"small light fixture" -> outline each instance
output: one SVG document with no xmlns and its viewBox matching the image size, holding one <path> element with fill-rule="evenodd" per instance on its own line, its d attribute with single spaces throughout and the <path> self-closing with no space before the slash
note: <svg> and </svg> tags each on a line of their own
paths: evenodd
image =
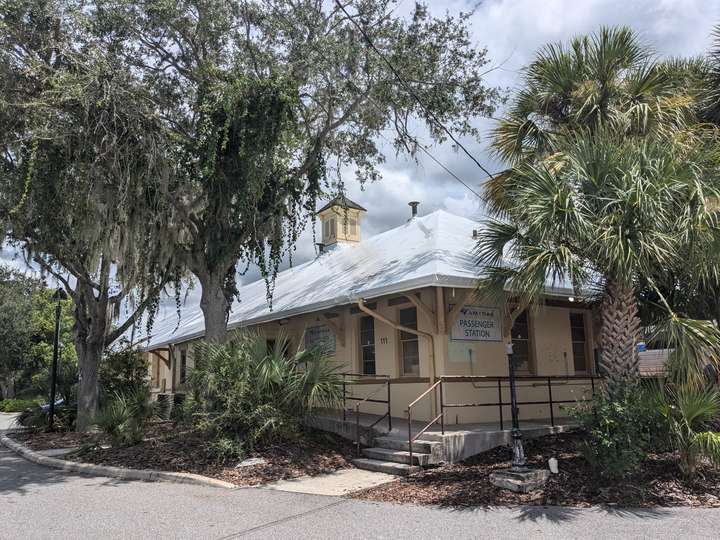
<svg viewBox="0 0 720 540">
<path fill-rule="evenodd" d="M 571 302 L 575 302 L 575 298 L 571 296 L 569 298 L 568 296 L 568 301 Z"/>
</svg>

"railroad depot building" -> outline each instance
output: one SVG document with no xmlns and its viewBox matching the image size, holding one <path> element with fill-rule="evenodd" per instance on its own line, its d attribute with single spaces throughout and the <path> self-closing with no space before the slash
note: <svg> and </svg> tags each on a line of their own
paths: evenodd
<svg viewBox="0 0 720 540">
<path fill-rule="evenodd" d="M 474 254 L 478 223 L 441 210 L 419 217 L 414 206 L 408 220 L 402 225 L 369 238 L 362 238 L 362 224 L 366 209 L 353 201 L 335 198 L 317 212 L 322 227 L 322 247 L 316 259 L 281 272 L 275 282 L 272 309 L 268 306 L 263 280 L 241 287 L 229 318 L 230 332 L 246 327 L 262 333 L 270 343 L 283 332 L 295 349 L 323 341 L 347 378 L 345 409 L 360 410 L 365 426 L 392 416 L 394 429 L 407 429 L 408 409 L 414 421 L 425 425 L 442 415 L 443 430 L 509 429 L 510 419 L 508 368 L 505 342 L 512 339 L 518 374 L 518 398 L 521 423 L 554 424 L 567 415 L 563 407 L 589 396 L 595 385 L 595 326 L 591 310 L 573 297 L 572 288 L 547 283 L 544 305 L 517 317 L 512 327 L 503 318 L 504 308 L 475 295 L 478 270 Z M 150 361 L 153 392 L 157 395 L 183 393 L 187 372 L 193 368 L 192 344 L 203 337 L 203 319 L 199 306 L 195 312 L 184 312 L 179 328 L 174 317 L 158 322 L 153 335 L 144 348 Z"/>
</svg>

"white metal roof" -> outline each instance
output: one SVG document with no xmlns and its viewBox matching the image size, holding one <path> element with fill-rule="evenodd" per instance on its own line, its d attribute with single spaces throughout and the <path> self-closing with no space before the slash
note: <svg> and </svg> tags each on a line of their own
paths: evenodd
<svg viewBox="0 0 720 540">
<path fill-rule="evenodd" d="M 468 219 L 440 210 L 422 217 L 416 217 L 400 226 L 354 244 L 339 244 L 313 260 L 281 272 L 276 278 L 271 310 L 266 299 L 266 287 L 263 279 L 239 288 L 239 300 L 234 303 L 229 318 L 229 329 L 252 325 L 356 302 L 360 298 L 367 299 L 429 286 L 468 288 L 474 286 L 478 272 L 473 251 L 477 243 L 472 237 L 473 229 L 478 229 L 478 224 Z M 204 322 L 199 306 L 191 310 L 184 310 L 179 324 L 174 314 L 156 322 L 151 339 L 144 348 L 148 350 L 201 337 L 204 333 Z M 572 294 L 572 288 L 564 286 L 547 288 L 550 294 Z"/>
</svg>

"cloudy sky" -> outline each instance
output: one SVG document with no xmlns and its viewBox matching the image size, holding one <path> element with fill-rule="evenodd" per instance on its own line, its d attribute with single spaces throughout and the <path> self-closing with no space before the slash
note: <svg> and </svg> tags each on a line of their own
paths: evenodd
<svg viewBox="0 0 720 540">
<path fill-rule="evenodd" d="M 472 22 L 472 31 L 477 44 L 487 48 L 491 65 L 497 68 L 486 76 L 488 85 L 513 89 L 519 85 L 522 69 L 532 58 L 535 51 L 546 42 L 566 41 L 575 35 L 595 31 L 602 25 L 631 25 L 660 57 L 702 55 L 710 45 L 713 24 L 720 23 L 720 1 L 695 0 L 529 0 L 441 1 L 433 0 L 430 4 L 431 10 L 438 13 L 475 10 Z M 401 224 L 410 215 L 407 203 L 412 200 L 422 201 L 419 211 L 422 216 L 440 208 L 471 218 L 480 218 L 482 213 L 478 199 L 428 158 L 421 154 L 419 164 L 404 158 L 396 158 L 390 151 L 382 171 L 383 179 L 362 189 L 350 181 L 347 185 L 350 197 L 368 209 L 362 233 L 366 237 Z M 432 153 L 458 176 L 478 190 L 483 174 L 468 157 L 454 152 L 448 145 L 432 148 Z M 493 172 L 499 165 L 491 161 L 487 152 L 487 133 L 493 124 L 492 119 L 481 119 L 476 123 L 483 134 L 482 141 L 468 140 L 463 141 L 472 153 Z M 294 260 L 296 264 L 315 256 L 311 233 L 307 230 L 299 240 Z M 10 250 L 4 249 L 0 257 L 16 266 L 24 264 Z M 410 10 L 411 0 L 405 0 L 400 9 Z M 252 272 L 243 278 L 246 282 L 258 276 Z M 196 291 L 189 298 L 188 303 L 197 302 Z"/>
<path fill-rule="evenodd" d="M 498 67 L 487 76 L 488 85 L 514 89 L 520 84 L 521 71 L 531 60 L 536 50 L 547 42 L 566 41 L 576 35 L 594 31 L 603 25 L 630 25 L 660 57 L 702 55 L 712 43 L 711 35 L 713 23 L 720 23 L 720 1 L 684 0 L 489 0 L 481 1 L 430 1 L 431 9 L 439 15 L 446 11 L 453 13 L 475 9 L 472 26 L 476 43 L 487 48 L 491 67 Z M 478 199 L 427 157 L 421 154 L 419 164 L 401 157 L 396 159 L 391 150 L 382 171 L 382 181 L 361 188 L 349 182 L 348 187 L 351 198 L 368 209 L 363 229 L 365 237 L 401 224 L 410 215 L 407 203 L 412 200 L 422 201 L 419 210 L 421 216 L 440 208 L 471 218 L 479 218 L 482 214 Z M 471 160 L 448 146 L 434 147 L 431 153 L 462 179 L 478 191 L 484 175 Z M 500 166 L 491 160 L 487 151 L 487 132 L 493 125 L 493 119 L 482 119 L 476 122 L 483 136 L 481 141 L 467 139 L 462 142 L 492 173 Z M 299 241 L 296 261 L 313 257 L 312 236 L 307 232 Z M 407 0 L 402 6 L 409 9 L 413 3 Z"/>
</svg>

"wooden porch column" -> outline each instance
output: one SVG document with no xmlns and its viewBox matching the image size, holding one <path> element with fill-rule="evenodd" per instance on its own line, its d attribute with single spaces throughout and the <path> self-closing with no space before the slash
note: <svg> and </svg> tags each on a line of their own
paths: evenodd
<svg viewBox="0 0 720 540">
<path fill-rule="evenodd" d="M 448 330 L 446 324 L 445 291 L 443 287 L 435 287 L 435 317 L 436 315 L 435 325 L 437 333 L 434 337 L 433 341 L 434 349 L 434 357 L 439 370 L 440 378 L 447 373 L 448 351 L 449 344 L 448 337 Z M 435 390 L 433 398 L 433 403 L 438 403 L 436 410 L 439 409 L 439 394 Z M 433 416 L 437 415 L 436 411 L 433 411 Z"/>
</svg>

